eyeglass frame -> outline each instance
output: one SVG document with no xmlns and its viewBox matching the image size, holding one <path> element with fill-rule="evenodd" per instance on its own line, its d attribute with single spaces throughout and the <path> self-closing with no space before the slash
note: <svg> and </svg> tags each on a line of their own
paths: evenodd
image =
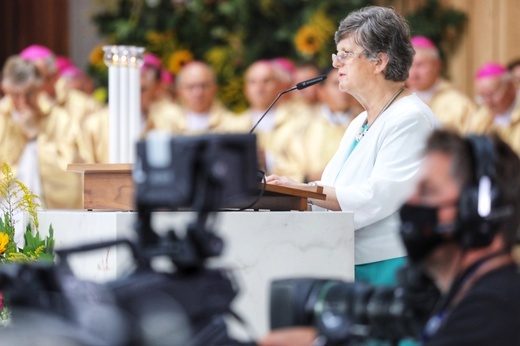
<svg viewBox="0 0 520 346">
<path fill-rule="evenodd" d="M 332 63 L 333 65 L 336 60 L 342 64 L 346 62 L 348 58 L 351 58 L 355 56 L 367 55 L 368 57 L 368 52 L 365 51 L 359 52 L 342 51 L 337 53 L 332 53 Z"/>
</svg>

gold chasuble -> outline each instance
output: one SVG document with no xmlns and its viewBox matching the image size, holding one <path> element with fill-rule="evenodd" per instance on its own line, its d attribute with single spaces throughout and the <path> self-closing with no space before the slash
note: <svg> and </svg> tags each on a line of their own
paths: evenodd
<svg viewBox="0 0 520 346">
<path fill-rule="evenodd" d="M 180 106 L 177 106 L 168 111 L 163 111 L 151 112 L 148 124 L 149 129 L 163 130 L 172 134 L 193 135 L 205 133 L 219 133 L 242 132 L 244 131 L 244 127 L 237 123 L 237 116 L 226 108 L 219 102 L 214 102 L 208 113 L 208 128 L 205 130 L 191 130 L 189 127 L 189 122 L 187 116 L 188 111 Z"/>
<path fill-rule="evenodd" d="M 313 181 L 320 180 L 325 167 L 338 149 L 341 141 L 347 128 L 350 123 L 358 114 L 341 113 L 341 122 L 335 123 L 330 119 L 330 110 L 322 105 L 317 105 L 315 109 L 313 116 L 304 130 L 301 141 L 294 140 L 291 142 L 292 146 L 290 149 L 295 161 L 294 165 L 299 166 L 298 170 L 303 172 L 305 181 Z"/>
<path fill-rule="evenodd" d="M 81 125 L 85 118 L 91 114 L 100 110 L 107 106 L 98 102 L 90 96 L 83 92 L 75 89 L 66 89 L 65 85 L 66 81 L 61 77 L 56 83 L 55 89 L 56 91 L 56 104 L 62 108 L 76 121 Z"/>
<path fill-rule="evenodd" d="M 309 121 L 310 115 L 309 107 L 295 101 L 291 100 L 283 103 L 270 111 L 266 117 L 272 116 L 273 129 L 261 131 L 260 125 L 254 132 L 257 136 L 257 141 L 261 156 L 265 159 L 266 174 L 276 174 L 288 177 L 296 181 L 303 182 L 305 174 L 298 159 L 301 155 L 306 156 L 307 153 L 302 145 L 302 136 Z M 247 132 L 254 125 L 253 112 L 248 110 L 239 116 L 242 122 L 247 119 Z M 295 156 L 294 151 L 299 151 L 299 155 Z M 264 118 L 263 121 L 269 121 Z"/>
<path fill-rule="evenodd" d="M 32 191 L 40 196 L 44 208 L 51 209 L 74 209 L 82 207 L 82 184 L 80 175 L 66 170 L 69 163 L 78 162 L 76 142 L 75 141 L 78 135 L 78 128 L 71 120 L 69 115 L 62 109 L 48 102 L 47 98 L 39 97 L 37 111 L 21 114 L 15 111 L 11 98 L 6 95 L 0 102 L 0 160 L 10 165 L 16 177 L 23 176 L 32 176 L 39 181 L 41 191 Z M 20 172 L 19 162 L 23 155 L 25 160 L 34 168 L 34 172 Z M 35 144 L 36 150 L 32 152 L 25 150 Z"/>
<path fill-rule="evenodd" d="M 520 101 L 517 99 L 515 106 L 511 114 L 510 124 L 507 126 L 499 126 L 493 123 L 493 115 L 487 107 L 483 106 L 472 116 L 467 129 L 467 133 L 485 134 L 494 132 L 498 133 L 503 140 L 508 143 L 517 154 L 520 155 Z"/>
<path fill-rule="evenodd" d="M 443 128 L 448 128 L 456 131 L 459 133 L 464 133 L 470 118 L 475 112 L 477 109 L 476 105 L 465 95 L 458 90 L 451 84 L 446 81 L 441 81 L 439 84 L 439 88 L 430 101 L 426 102 L 436 117 Z"/>
</svg>

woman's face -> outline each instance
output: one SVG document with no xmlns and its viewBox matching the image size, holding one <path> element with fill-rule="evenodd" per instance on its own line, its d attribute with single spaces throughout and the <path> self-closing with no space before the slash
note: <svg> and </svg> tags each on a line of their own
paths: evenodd
<svg viewBox="0 0 520 346">
<path fill-rule="evenodd" d="M 338 43 L 337 48 L 336 58 L 333 58 L 333 66 L 338 69 L 339 87 L 341 91 L 350 93 L 356 95 L 359 89 L 370 75 L 373 71 L 373 67 L 367 59 L 367 53 L 362 47 L 355 43 L 352 38 L 344 38 Z"/>
</svg>

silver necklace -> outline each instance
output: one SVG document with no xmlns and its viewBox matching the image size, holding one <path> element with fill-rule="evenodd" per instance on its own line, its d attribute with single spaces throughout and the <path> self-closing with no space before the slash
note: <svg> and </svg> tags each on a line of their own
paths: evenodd
<svg viewBox="0 0 520 346">
<path fill-rule="evenodd" d="M 404 85 L 397 91 L 381 110 L 376 117 L 374 121 L 385 111 L 388 109 L 388 108 L 395 100 L 405 89 Z M 363 138 L 370 127 L 368 124 L 368 119 L 366 119 L 363 124 L 359 132 L 356 136 L 355 138 L 356 142 L 360 142 L 362 138 Z"/>
</svg>

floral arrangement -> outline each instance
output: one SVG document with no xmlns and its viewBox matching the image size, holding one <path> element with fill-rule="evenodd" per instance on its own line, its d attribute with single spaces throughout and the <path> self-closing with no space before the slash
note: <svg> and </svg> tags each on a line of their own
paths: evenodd
<svg viewBox="0 0 520 346">
<path fill-rule="evenodd" d="M 38 261 L 53 261 L 54 257 L 53 253 L 54 243 L 53 230 L 52 226 L 49 227 L 48 236 L 42 237 L 38 230 L 39 224 L 38 222 L 37 211 L 40 207 L 38 196 L 34 194 L 21 182 L 15 178 L 10 166 L 4 163 L 1 168 L 0 191 L 0 206 L 2 213 L 0 220 L 0 266 L 12 262 L 23 262 L 28 263 Z M 27 212 L 30 216 L 30 221 L 23 235 L 23 245 L 15 242 L 15 225 L 14 216 L 21 212 Z M 3 305 L 3 298 L 0 292 L 0 321 L 6 321 L 9 317 L 9 310 Z"/>
<path fill-rule="evenodd" d="M 158 55 L 169 72 L 174 75 L 178 73 L 182 66 L 193 59 L 203 60 L 211 64 L 217 73 L 219 85 L 219 95 L 224 104 L 237 112 L 247 106 L 242 91 L 244 70 L 255 60 L 282 57 L 296 63 L 311 62 L 322 68 L 331 65 L 331 53 L 335 52 L 334 34 L 338 24 L 350 11 L 374 4 L 392 4 L 391 0 L 238 0 L 110 0 L 98 0 L 98 6 L 104 5 L 103 10 L 92 16 L 100 34 L 106 38 L 106 44 L 135 45 L 145 47 L 146 51 Z M 429 18 L 424 18 L 424 10 L 418 9 L 418 16 L 413 17 L 412 30 L 421 34 L 432 25 L 436 31 L 436 38 L 441 38 L 437 29 L 440 23 L 440 33 L 448 27 L 461 31 L 459 11 L 451 10 L 445 13 L 436 0 L 427 0 Z M 98 85 L 107 85 L 107 69 L 103 61 L 103 52 L 100 45 L 91 52 L 89 70 Z"/>
<path fill-rule="evenodd" d="M 287 58 L 295 63 L 312 62 L 323 68 L 331 63 L 330 56 L 335 50 L 333 36 L 339 22 L 349 11 L 372 4 L 372 0 L 283 0 L 261 0 L 255 1 L 233 0 L 118 0 L 116 5 L 108 6 L 104 11 L 92 17 L 100 32 L 106 39 L 108 44 L 125 44 L 145 47 L 146 51 L 158 55 L 169 72 L 175 76 L 183 65 L 194 59 L 203 60 L 211 64 L 217 73 L 220 99 L 229 107 L 237 111 L 246 107 L 242 89 L 242 76 L 246 68 L 255 60 L 282 57 Z M 89 70 L 94 77 L 97 83 L 106 85 L 107 80 L 101 45 L 91 52 Z"/>
</svg>

